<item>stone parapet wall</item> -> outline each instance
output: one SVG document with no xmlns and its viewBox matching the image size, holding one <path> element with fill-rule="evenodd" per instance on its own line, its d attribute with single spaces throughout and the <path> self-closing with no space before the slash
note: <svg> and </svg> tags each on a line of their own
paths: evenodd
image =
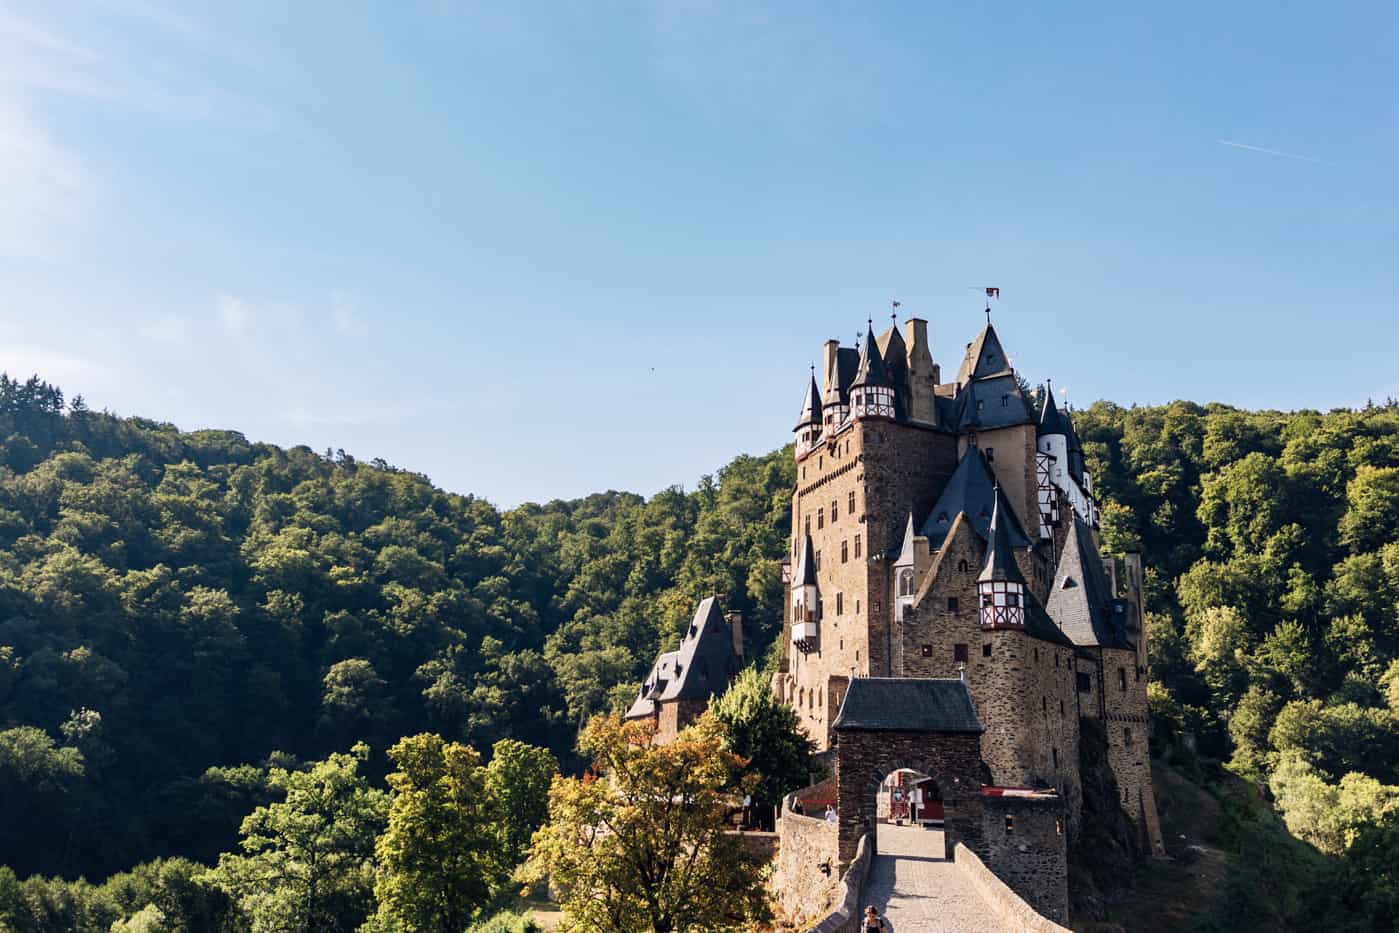
<svg viewBox="0 0 1399 933">
<path fill-rule="evenodd" d="M 980 859 L 1003 882 L 1038 913 L 1059 922 L 1068 920 L 1067 849 L 1064 827 L 1064 800 L 1056 796 L 1040 797 L 1003 796 L 985 798 Z"/>
<path fill-rule="evenodd" d="M 1006 929 L 1034 933 L 1072 933 L 1069 929 L 1038 913 L 989 869 L 974 852 L 960 843 L 955 847 L 954 863 L 988 904 Z"/>
<path fill-rule="evenodd" d="M 837 893 L 835 909 L 811 928 L 811 933 L 857 933 L 861 920 L 861 896 L 873 854 L 872 837 L 868 833 L 860 839 L 855 858 L 842 879 Z"/>
<path fill-rule="evenodd" d="M 772 886 L 782 912 L 789 917 L 818 917 L 829 911 L 836 902 L 840 876 L 837 863 L 838 825 L 817 816 L 799 815 L 792 810 L 792 804 L 797 798 L 812 794 L 820 795 L 823 785 L 816 785 L 789 795 L 784 799 L 777 830 L 778 850 Z M 822 871 L 823 864 L 829 867 L 828 871 Z"/>
</svg>

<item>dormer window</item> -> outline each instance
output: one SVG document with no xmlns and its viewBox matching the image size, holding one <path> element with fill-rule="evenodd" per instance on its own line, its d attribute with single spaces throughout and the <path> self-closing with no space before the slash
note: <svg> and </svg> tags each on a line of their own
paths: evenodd
<svg viewBox="0 0 1399 933">
<path fill-rule="evenodd" d="M 1061 584 L 1061 589 L 1068 589 L 1076 587 L 1077 585 L 1076 581 L 1071 576 L 1066 576 Z"/>
</svg>

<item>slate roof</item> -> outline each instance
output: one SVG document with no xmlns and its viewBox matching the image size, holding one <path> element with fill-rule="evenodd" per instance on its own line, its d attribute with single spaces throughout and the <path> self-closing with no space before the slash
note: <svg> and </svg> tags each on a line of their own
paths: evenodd
<svg viewBox="0 0 1399 933">
<path fill-rule="evenodd" d="M 958 384 L 964 384 L 970 381 L 1009 371 L 1011 367 L 997 335 L 989 321 L 983 329 L 972 342 L 968 344 L 957 378 Z"/>
<path fill-rule="evenodd" d="M 799 430 L 803 427 L 810 424 L 820 424 L 822 419 L 822 405 L 820 393 L 813 374 L 804 401 L 795 430 Z"/>
<path fill-rule="evenodd" d="M 993 505 L 987 554 L 982 570 L 977 579 L 978 583 L 997 581 L 1012 582 L 1022 584 L 1026 582 L 1015 560 L 1009 539 L 1007 514 L 1003 515 L 1001 509 L 1002 497 L 997 486 L 995 490 L 996 498 Z"/>
<path fill-rule="evenodd" d="M 917 731 L 971 733 L 985 732 L 966 684 L 959 679 L 895 678 L 856 678 L 850 681 L 840 709 L 832 725 L 835 731 L 855 730 L 878 731 Z"/>
<path fill-rule="evenodd" d="M 893 566 L 910 566 L 914 564 L 915 560 L 914 538 L 916 533 L 914 517 L 911 511 L 908 517 L 902 544 L 893 562 Z"/>
<path fill-rule="evenodd" d="M 643 681 L 637 697 L 623 716 L 627 719 L 649 717 L 656 713 L 655 699 L 659 697 L 674 676 L 675 664 L 679 652 L 667 652 L 659 655 L 651 670 Z"/>
<path fill-rule="evenodd" d="M 958 393 L 952 422 L 959 431 L 986 430 L 1023 424 L 1035 424 L 1035 418 L 1012 372 L 972 381 L 961 387 Z"/>
<path fill-rule="evenodd" d="M 732 677 L 740 671 L 741 659 L 735 652 L 730 627 L 719 608 L 717 597 L 708 597 L 700 603 L 676 654 L 675 675 L 656 698 L 662 701 L 689 699 L 706 699 L 726 689 Z"/>
<path fill-rule="evenodd" d="M 793 586 L 813 585 L 817 584 L 813 540 L 809 532 L 805 537 L 803 546 L 793 581 Z"/>
<path fill-rule="evenodd" d="M 878 344 L 888 377 L 895 390 L 895 416 L 898 421 L 908 420 L 910 386 L 908 377 L 907 346 L 897 327 L 892 325 L 879 336 Z"/>
<path fill-rule="evenodd" d="M 1046 398 L 1037 430 L 1037 436 L 1044 436 L 1058 434 L 1068 436 L 1072 428 L 1067 418 L 1059 409 L 1055 402 L 1052 392 L 1052 387 L 1046 384 Z"/>
<path fill-rule="evenodd" d="M 1093 542 L 1091 528 L 1075 516 L 1072 532 L 1067 538 L 1045 609 L 1060 628 L 1076 645 L 1136 650 L 1126 633 L 1128 610 L 1126 601 L 1114 597 L 1101 559 Z"/>
<path fill-rule="evenodd" d="M 991 518 L 998 498 L 1005 499 L 996 489 L 994 477 L 989 467 L 975 448 L 969 446 L 922 526 L 919 533 L 929 538 L 930 548 L 935 551 L 940 547 L 959 512 L 966 514 L 974 529 L 983 540 L 989 540 Z M 1030 547 L 1030 541 L 1013 510 L 1007 505 L 1004 514 L 1008 520 L 1006 531 L 1011 547 Z"/>
<path fill-rule="evenodd" d="M 850 384 L 851 388 L 863 386 L 880 386 L 892 388 L 893 384 L 890 378 L 870 327 L 865 336 L 854 379 Z"/>
</svg>

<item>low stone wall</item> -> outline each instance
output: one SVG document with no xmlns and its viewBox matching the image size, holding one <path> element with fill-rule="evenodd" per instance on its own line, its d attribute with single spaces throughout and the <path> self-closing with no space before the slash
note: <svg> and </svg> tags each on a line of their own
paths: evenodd
<svg viewBox="0 0 1399 933">
<path fill-rule="evenodd" d="M 965 845 L 958 843 L 955 848 L 954 866 L 965 875 L 998 917 L 1006 929 L 1036 933 L 1072 933 L 1072 931 L 1037 913 L 1021 898 L 1003 882 Z"/>
<path fill-rule="evenodd" d="M 793 801 L 814 789 L 808 788 L 789 795 L 784 799 L 778 826 L 778 853 L 772 885 L 782 912 L 792 918 L 822 916 L 830 910 L 836 899 L 840 877 L 837 863 L 838 825 L 822 818 L 796 814 L 792 808 Z"/>
<path fill-rule="evenodd" d="M 836 909 L 813 927 L 809 933 L 857 933 L 861 922 L 861 894 L 873 853 L 873 836 L 867 833 L 860 839 L 855 857 L 841 882 L 838 892 L 838 903 Z"/>
</svg>

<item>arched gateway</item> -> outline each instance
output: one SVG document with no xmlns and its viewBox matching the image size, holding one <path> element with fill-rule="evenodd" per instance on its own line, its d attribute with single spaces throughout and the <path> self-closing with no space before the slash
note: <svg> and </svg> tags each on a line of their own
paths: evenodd
<svg viewBox="0 0 1399 933">
<path fill-rule="evenodd" d="M 876 827 L 876 793 L 886 774 L 904 767 L 931 777 L 941 792 L 945 824 L 945 856 L 949 859 L 957 841 L 978 852 L 982 850 L 983 785 L 991 783 L 980 754 L 980 737 L 984 730 L 964 681 L 952 679 L 888 678 L 857 678 L 851 681 L 832 729 L 836 737 L 835 773 L 838 819 L 838 860 L 842 870 L 853 860 L 861 837 Z"/>
</svg>

